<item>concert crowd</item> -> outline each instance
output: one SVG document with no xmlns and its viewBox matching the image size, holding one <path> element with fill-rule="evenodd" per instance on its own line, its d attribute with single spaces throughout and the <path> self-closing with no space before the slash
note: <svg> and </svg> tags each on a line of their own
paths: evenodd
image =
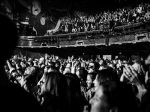
<svg viewBox="0 0 150 112">
<path fill-rule="evenodd" d="M 99 57 L 95 58 L 91 58 L 85 59 L 81 57 L 68 56 L 68 58 L 62 58 L 58 56 L 46 54 L 40 58 L 33 58 L 17 54 L 12 56 L 11 60 L 7 60 L 5 67 L 5 71 L 11 83 L 18 85 L 23 88 L 29 93 L 33 95 L 35 99 L 39 102 L 44 112 L 102 112 L 106 112 L 109 110 L 116 110 L 116 109 L 120 112 L 148 112 L 150 108 L 149 105 L 150 103 L 149 88 L 150 84 L 149 81 L 150 54 L 145 58 L 135 55 L 131 56 L 128 60 L 119 58 L 110 59 L 106 58 L 104 59 Z"/>
<path fill-rule="evenodd" d="M 66 58 L 58 56 L 51 54 L 46 54 L 39 58 L 31 57 L 26 55 L 20 54 L 16 54 L 12 55 L 13 51 L 16 47 L 18 34 L 17 29 L 14 23 L 9 18 L 2 14 L 0 14 L 0 27 L 1 35 L 5 37 L 2 42 L 6 43 L 5 47 L 0 43 L 0 50 L 4 53 L 0 55 L 0 74 L 0 86 L 1 90 L 0 95 L 0 101 L 2 104 L 0 109 L 4 111 L 27 112 L 85 112 L 150 112 L 150 54 L 144 57 L 137 55 L 133 55 L 129 58 L 104 58 L 100 57 L 92 58 L 85 58 L 81 56 L 69 56 Z M 149 20 L 149 4 L 142 4 L 137 7 L 132 9 L 120 9 L 116 11 L 112 12 L 105 12 L 96 16 L 84 17 L 80 17 L 80 19 L 64 19 L 63 21 L 65 29 L 61 30 L 67 32 L 75 32 L 88 31 L 99 29 L 99 25 L 102 24 L 102 28 L 111 21 L 113 21 L 114 26 L 130 24 L 144 21 Z M 68 28 L 68 26 L 75 27 L 73 28 Z M 80 23 L 83 25 L 76 25 Z"/>
</svg>

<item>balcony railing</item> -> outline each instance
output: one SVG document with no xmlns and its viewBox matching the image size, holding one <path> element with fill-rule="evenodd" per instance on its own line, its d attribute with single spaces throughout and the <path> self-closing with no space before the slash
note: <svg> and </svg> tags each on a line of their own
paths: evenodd
<svg viewBox="0 0 150 112">
<path fill-rule="evenodd" d="M 145 37 L 141 37 L 146 39 L 145 40 L 149 40 L 149 32 L 148 34 L 149 23 L 137 23 L 133 25 L 131 25 L 119 26 L 114 28 L 113 30 L 103 32 L 98 30 L 92 31 L 82 32 L 74 33 L 62 34 L 58 34 L 43 36 L 20 36 L 20 40 L 19 41 L 18 46 L 22 46 L 30 47 L 39 46 L 52 47 L 75 46 L 80 46 L 97 45 L 107 45 L 116 44 L 127 43 L 132 42 L 133 43 L 140 40 L 144 40 L 143 39 L 141 39 L 137 40 L 137 34 L 144 34 Z M 78 44 L 81 43 L 78 41 L 82 41 L 82 44 Z"/>
</svg>

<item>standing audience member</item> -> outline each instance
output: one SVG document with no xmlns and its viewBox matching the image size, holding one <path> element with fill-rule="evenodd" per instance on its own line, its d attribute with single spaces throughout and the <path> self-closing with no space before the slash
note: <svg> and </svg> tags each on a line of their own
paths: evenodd
<svg viewBox="0 0 150 112">
<path fill-rule="evenodd" d="M 132 58 L 133 63 L 132 67 L 136 70 L 139 76 L 138 77 L 140 81 L 144 84 L 145 82 L 145 73 L 141 59 L 141 57 L 137 55 L 133 55 Z"/>
<path fill-rule="evenodd" d="M 74 74 L 70 73 L 66 73 L 65 75 L 67 80 L 68 88 L 68 95 L 67 93 L 68 97 L 67 95 L 68 102 L 68 106 L 69 112 L 82 112 L 83 110 L 83 108 L 86 103 L 84 98 L 81 93 L 80 85 L 80 81 L 78 77 Z"/>
<path fill-rule="evenodd" d="M 96 73 L 92 72 L 94 73 L 88 73 L 86 82 L 87 84 L 86 98 L 88 102 L 89 102 L 94 95 L 95 91 L 93 80 L 94 82 L 96 75 Z"/>
<path fill-rule="evenodd" d="M 42 85 L 41 86 L 41 92 L 39 93 L 42 98 L 42 100 L 41 104 L 44 110 L 44 112 L 67 112 L 67 97 L 66 99 L 67 92 L 66 87 L 67 85 L 66 80 L 64 80 L 58 72 L 52 71 L 50 72 L 48 72 L 44 74 L 44 81 Z"/>
<path fill-rule="evenodd" d="M 119 82 L 119 78 L 117 76 L 116 72 L 111 69 L 103 69 L 105 70 L 101 70 L 96 77 L 95 81 L 96 91 L 94 96 L 91 100 L 90 102 L 91 104 L 91 111 L 89 112 L 107 112 L 111 111 L 114 112 L 138 112 L 137 109 L 136 100 L 132 91 L 131 87 L 130 87 L 127 85 Z"/>
</svg>

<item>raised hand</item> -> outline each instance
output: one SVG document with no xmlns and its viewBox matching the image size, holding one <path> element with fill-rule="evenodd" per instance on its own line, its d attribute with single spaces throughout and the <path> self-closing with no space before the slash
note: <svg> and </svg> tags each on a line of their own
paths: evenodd
<svg viewBox="0 0 150 112">
<path fill-rule="evenodd" d="M 137 95 L 136 95 L 139 100 L 141 100 L 142 97 L 147 91 L 144 85 L 144 84 L 141 83 L 138 77 L 140 74 L 131 66 L 127 66 L 123 69 L 123 73 L 120 79 L 120 81 L 124 81 L 125 76 L 133 86 L 134 85 L 137 87 L 138 91 Z"/>
<path fill-rule="evenodd" d="M 139 74 L 137 72 L 132 66 L 129 65 L 123 68 L 123 73 L 120 79 L 122 81 L 123 81 L 125 77 L 129 80 L 130 83 L 135 85 L 140 84 L 141 84 L 140 79 L 139 81 L 138 76 Z"/>
</svg>

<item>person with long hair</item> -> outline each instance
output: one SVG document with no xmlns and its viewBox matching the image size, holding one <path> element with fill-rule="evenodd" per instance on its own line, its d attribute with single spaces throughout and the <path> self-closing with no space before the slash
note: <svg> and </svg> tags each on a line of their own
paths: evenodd
<svg viewBox="0 0 150 112">
<path fill-rule="evenodd" d="M 80 85 L 80 79 L 74 74 L 70 73 L 66 73 L 65 75 L 66 77 L 68 90 L 67 88 L 67 92 L 68 106 L 68 112 L 82 112 L 84 107 L 85 104 L 86 106 L 86 101 L 84 97 L 81 92 Z"/>
<path fill-rule="evenodd" d="M 67 88 L 66 84 L 65 79 L 60 73 L 56 72 L 47 72 L 49 73 L 45 73 L 43 85 L 41 87 L 41 92 L 40 94 L 43 100 L 41 104 L 44 110 L 44 112 L 65 112 L 66 106 L 67 105 L 66 100 L 67 102 L 66 97 L 66 86 Z"/>
</svg>

